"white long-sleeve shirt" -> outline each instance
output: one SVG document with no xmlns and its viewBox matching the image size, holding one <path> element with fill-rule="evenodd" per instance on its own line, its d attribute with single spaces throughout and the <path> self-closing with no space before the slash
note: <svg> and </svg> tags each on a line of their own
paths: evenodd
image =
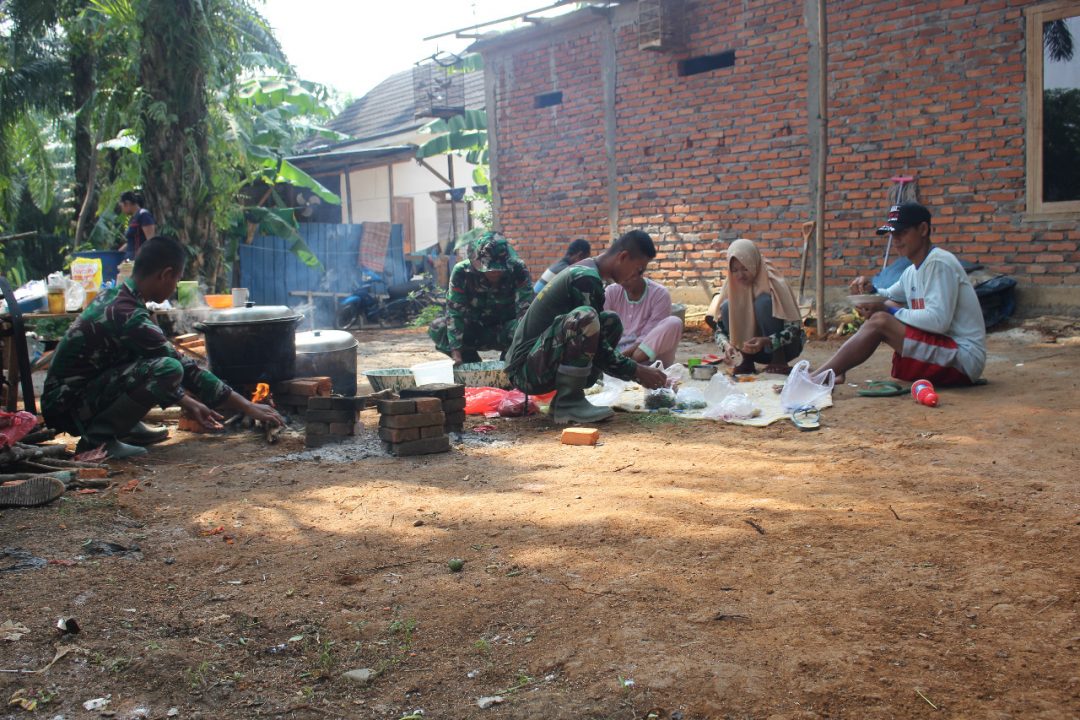
<svg viewBox="0 0 1080 720">
<path fill-rule="evenodd" d="M 986 359 L 984 318 L 977 296 L 961 264 L 953 254 L 938 247 L 933 247 L 920 266 L 909 266 L 894 285 L 881 292 L 887 298 L 906 306 L 895 313 L 895 317 L 905 324 L 927 332 L 948 336 L 956 342 L 958 349 L 958 358 L 963 370 L 971 380 L 977 380 L 982 374 Z"/>
</svg>

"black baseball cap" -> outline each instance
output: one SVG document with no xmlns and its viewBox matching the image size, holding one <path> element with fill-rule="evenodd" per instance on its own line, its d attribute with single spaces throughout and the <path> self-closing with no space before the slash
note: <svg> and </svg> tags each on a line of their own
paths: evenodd
<svg viewBox="0 0 1080 720">
<path fill-rule="evenodd" d="M 887 222 L 876 230 L 876 234 L 881 235 L 898 232 L 907 228 L 916 226 L 923 222 L 931 223 L 931 212 L 924 206 L 913 201 L 899 205 L 895 205 L 891 208 Z"/>
</svg>

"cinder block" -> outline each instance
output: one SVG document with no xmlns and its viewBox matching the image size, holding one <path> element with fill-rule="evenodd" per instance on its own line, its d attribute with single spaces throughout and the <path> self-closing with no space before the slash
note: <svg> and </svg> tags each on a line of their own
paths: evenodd
<svg viewBox="0 0 1080 720">
<path fill-rule="evenodd" d="M 445 415 L 441 412 L 430 413 L 407 415 L 399 415 L 381 416 L 380 421 L 380 427 L 400 429 L 401 428 L 416 428 L 435 425 L 443 425 L 445 422 Z"/>
<path fill-rule="evenodd" d="M 380 414 L 389 416 L 398 415 L 414 414 L 416 411 L 416 406 L 415 401 L 402 399 L 403 400 L 379 400 L 377 403 L 377 409 Z"/>
<path fill-rule="evenodd" d="M 422 431 L 418 428 L 406 428 L 402 429 L 384 428 L 379 428 L 379 438 L 386 442 L 393 443 L 400 443 L 412 441 L 420 439 Z"/>
<path fill-rule="evenodd" d="M 442 411 L 448 415 L 459 412 L 464 412 L 466 407 L 466 397 L 447 399 L 442 402 Z"/>
<path fill-rule="evenodd" d="M 415 399 L 416 413 L 435 413 L 444 412 L 443 403 L 439 398 L 431 397 L 424 397 Z"/>
<path fill-rule="evenodd" d="M 315 422 L 307 421 L 305 429 L 306 435 L 310 436 L 321 435 L 327 435 L 330 431 L 330 427 L 329 423 L 323 422 Z"/>
<path fill-rule="evenodd" d="M 562 431 L 561 442 L 568 445 L 596 445 L 600 434 L 598 429 L 586 428 L 567 428 Z"/>
<path fill-rule="evenodd" d="M 329 423 L 329 434 L 343 436 L 351 436 L 355 434 L 356 423 Z"/>
<path fill-rule="evenodd" d="M 356 419 L 356 412 L 352 410 L 345 411 L 333 410 L 317 410 L 309 409 L 307 413 L 307 419 L 310 421 L 330 423 L 355 423 Z"/>
<path fill-rule="evenodd" d="M 443 434 L 442 436 L 417 440 L 409 442 L 390 445 L 390 452 L 397 456 L 410 456 L 430 454 L 446 452 L 450 451 L 450 438 Z"/>
<path fill-rule="evenodd" d="M 399 391 L 400 397 L 404 399 L 408 398 L 427 397 L 436 397 L 442 400 L 464 397 L 465 393 L 465 385 L 453 384 L 434 383 L 419 386 L 412 388 L 405 388 Z"/>
<path fill-rule="evenodd" d="M 419 429 L 420 438 L 426 438 L 437 437 L 447 434 L 444 425 L 434 426 L 424 427 Z"/>
<path fill-rule="evenodd" d="M 314 396 L 307 399 L 307 406 L 308 410 L 332 410 L 332 398 L 330 397 Z"/>
<path fill-rule="evenodd" d="M 453 413 L 449 413 L 445 414 L 444 424 L 459 426 L 464 425 L 466 417 L 464 411 Z"/>
</svg>

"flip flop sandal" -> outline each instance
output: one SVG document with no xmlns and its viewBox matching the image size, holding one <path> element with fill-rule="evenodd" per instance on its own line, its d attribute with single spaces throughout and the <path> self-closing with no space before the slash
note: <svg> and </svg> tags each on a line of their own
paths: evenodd
<svg viewBox="0 0 1080 720">
<path fill-rule="evenodd" d="M 46 504 L 62 496 L 66 489 L 64 483 L 57 478 L 41 476 L 14 482 L 0 486 L 0 507 L 32 507 Z"/>
<path fill-rule="evenodd" d="M 866 387 L 857 391 L 857 396 L 868 397 L 890 397 L 903 395 L 907 394 L 908 390 L 902 387 L 899 383 L 892 381 L 876 381 L 872 380 L 865 383 Z"/>
<path fill-rule="evenodd" d="M 812 406 L 800 408 L 791 413 L 791 418 L 796 427 L 803 431 L 817 431 L 820 427 L 820 411 L 816 408 Z"/>
</svg>

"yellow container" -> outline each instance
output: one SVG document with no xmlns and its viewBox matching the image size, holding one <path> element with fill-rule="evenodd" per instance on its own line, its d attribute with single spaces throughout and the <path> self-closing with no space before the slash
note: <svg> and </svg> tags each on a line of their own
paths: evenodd
<svg viewBox="0 0 1080 720">
<path fill-rule="evenodd" d="M 98 294 L 98 290 L 96 289 L 87 289 L 85 292 L 84 309 L 90 305 L 96 298 Z"/>
<path fill-rule="evenodd" d="M 65 292 L 64 288 L 55 288 L 49 287 L 47 293 L 48 305 L 49 313 L 54 314 L 62 314 L 66 312 L 66 307 Z"/>
</svg>

